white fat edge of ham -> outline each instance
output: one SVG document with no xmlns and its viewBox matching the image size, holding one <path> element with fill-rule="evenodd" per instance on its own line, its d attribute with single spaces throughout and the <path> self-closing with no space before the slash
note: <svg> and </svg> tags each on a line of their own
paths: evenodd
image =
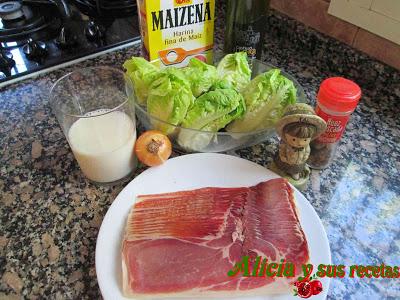
<svg viewBox="0 0 400 300">
<path fill-rule="evenodd" d="M 189 291 L 177 292 L 172 294 L 166 293 L 160 293 L 158 294 L 154 293 L 150 295 L 131 293 L 129 293 L 129 297 L 133 297 L 139 299 L 149 299 L 156 300 L 154 299 L 175 298 L 181 299 L 184 298 L 193 300 L 196 299 L 216 299 L 225 298 L 230 299 L 231 297 L 256 296 L 262 296 L 274 294 L 289 293 L 292 288 L 292 284 L 285 277 L 277 278 L 277 279 L 265 286 L 257 288 L 247 290 L 243 290 L 237 289 L 229 291 L 213 291 L 209 289 L 220 284 L 211 285 L 205 288 L 194 288 Z"/>
</svg>

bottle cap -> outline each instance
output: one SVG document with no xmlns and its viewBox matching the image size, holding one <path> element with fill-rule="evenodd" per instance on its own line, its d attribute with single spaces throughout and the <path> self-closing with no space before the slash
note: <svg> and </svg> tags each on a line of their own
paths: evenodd
<svg viewBox="0 0 400 300">
<path fill-rule="evenodd" d="M 321 85 L 317 97 L 319 103 L 329 109 L 334 111 L 341 112 L 352 112 L 356 107 L 361 97 L 361 89 L 357 84 L 350 80 L 346 79 L 342 77 L 333 77 L 324 80 Z"/>
</svg>

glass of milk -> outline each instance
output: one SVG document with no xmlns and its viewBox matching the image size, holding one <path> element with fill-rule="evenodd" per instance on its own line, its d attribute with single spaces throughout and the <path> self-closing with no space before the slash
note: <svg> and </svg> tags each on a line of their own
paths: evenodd
<svg viewBox="0 0 400 300">
<path fill-rule="evenodd" d="M 87 178 L 97 183 L 112 183 L 132 174 L 137 164 L 134 154 L 134 146 L 136 139 L 136 124 L 133 100 L 127 97 L 132 94 L 132 84 L 122 71 L 108 67 L 94 67 L 79 70 L 68 74 L 61 78 L 53 85 L 50 96 L 50 104 L 66 137 L 76 159 L 82 171 Z"/>
</svg>

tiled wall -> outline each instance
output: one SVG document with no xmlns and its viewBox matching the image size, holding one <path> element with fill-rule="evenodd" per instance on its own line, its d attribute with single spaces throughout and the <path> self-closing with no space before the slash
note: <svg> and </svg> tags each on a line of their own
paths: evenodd
<svg viewBox="0 0 400 300">
<path fill-rule="evenodd" d="M 394 42 L 400 46 L 400 0 L 331 0 L 328 13 L 341 19 L 356 25 L 372 33 Z"/>
<path fill-rule="evenodd" d="M 328 11 L 330 0 L 271 0 L 271 7 L 291 17 L 296 19 L 313 28 L 337 39 L 358 49 L 379 60 L 400 70 L 400 45 L 397 44 L 350 23 L 329 14 Z"/>
</svg>

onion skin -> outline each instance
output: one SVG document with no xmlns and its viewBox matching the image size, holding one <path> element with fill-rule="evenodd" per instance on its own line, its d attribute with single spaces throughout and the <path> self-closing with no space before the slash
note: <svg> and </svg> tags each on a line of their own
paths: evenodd
<svg viewBox="0 0 400 300">
<path fill-rule="evenodd" d="M 151 167 L 160 165 L 166 161 L 170 156 L 172 152 L 172 146 L 170 141 L 168 137 L 159 131 L 154 130 L 150 130 L 143 133 L 137 140 L 135 144 L 134 150 L 137 157 L 139 161 L 146 165 Z"/>
</svg>

